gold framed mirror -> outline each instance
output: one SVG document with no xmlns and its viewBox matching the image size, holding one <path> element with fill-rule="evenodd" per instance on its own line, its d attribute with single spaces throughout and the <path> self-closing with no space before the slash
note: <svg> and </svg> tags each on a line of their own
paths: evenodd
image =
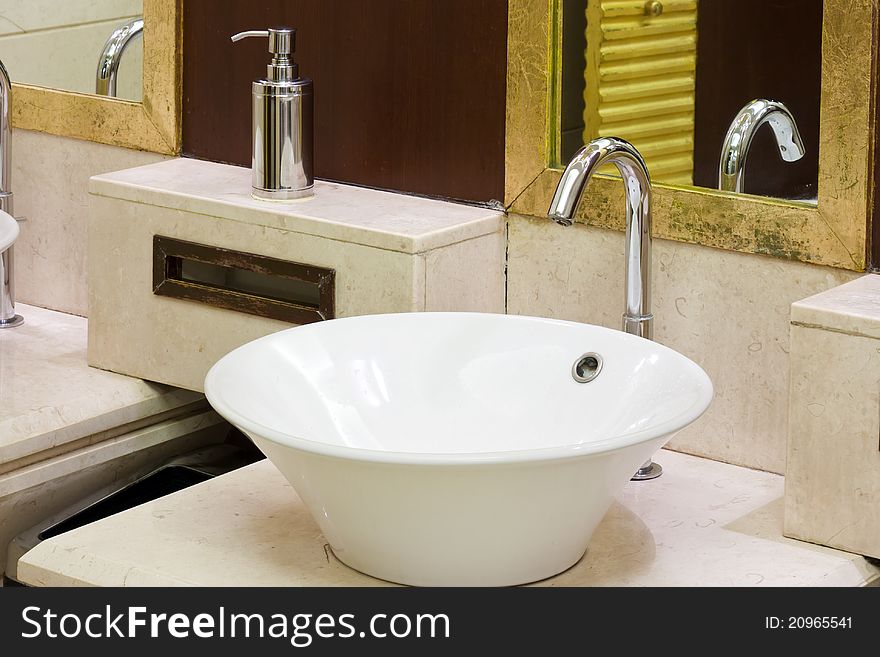
<svg viewBox="0 0 880 657">
<path fill-rule="evenodd" d="M 139 102 L 41 87 L 13 82 L 11 115 L 13 127 L 164 154 L 179 154 L 181 146 L 181 0 L 143 0 L 143 99 Z"/>
<path fill-rule="evenodd" d="M 816 203 L 775 199 L 685 186 L 654 183 L 653 209 L 655 237 L 750 253 L 761 254 L 860 271 L 865 269 L 869 219 L 872 201 L 873 130 L 877 36 L 875 3 L 871 0 L 823 0 L 818 196 Z M 562 170 L 547 165 L 556 160 L 559 146 L 559 120 L 562 16 L 560 0 L 509 0 L 505 189 L 505 204 L 514 214 L 544 217 Z M 588 225 L 623 230 L 623 187 L 618 178 L 600 174 L 585 190 L 576 221 Z M 633 6 L 646 3 L 632 0 Z"/>
</svg>

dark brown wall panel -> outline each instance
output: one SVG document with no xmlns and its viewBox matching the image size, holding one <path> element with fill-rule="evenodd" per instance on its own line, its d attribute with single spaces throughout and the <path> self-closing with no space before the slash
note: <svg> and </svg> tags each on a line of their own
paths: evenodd
<svg viewBox="0 0 880 657">
<path fill-rule="evenodd" d="M 821 48 L 822 0 L 699 0 L 695 112 L 694 182 L 698 186 L 716 188 L 720 151 L 728 126 L 740 108 L 752 99 L 763 97 L 783 102 L 793 113 L 806 148 L 806 155 L 796 163 L 781 162 L 770 128 L 765 126 L 756 134 L 749 153 L 746 170 L 745 189 L 747 193 L 787 198 L 815 197 L 818 177 L 819 103 L 821 84 Z"/>
<path fill-rule="evenodd" d="M 479 201 L 503 198 L 507 13 L 507 0 L 184 0 L 183 153 L 188 156 L 249 166 L 251 149 L 251 80 L 264 75 L 268 57 L 266 40 L 250 39 L 234 44 L 228 38 L 237 31 L 287 25 L 297 29 L 297 57 L 301 74 L 315 81 L 315 168 L 317 177 L 420 194 Z"/>
</svg>

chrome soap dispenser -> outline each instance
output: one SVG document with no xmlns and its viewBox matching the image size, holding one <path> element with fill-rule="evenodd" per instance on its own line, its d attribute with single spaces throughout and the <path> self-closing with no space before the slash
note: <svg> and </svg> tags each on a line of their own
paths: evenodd
<svg viewBox="0 0 880 657">
<path fill-rule="evenodd" d="M 310 196 L 313 192 L 313 80 L 299 77 L 298 66 L 291 57 L 295 49 L 295 30 L 283 28 L 245 31 L 231 37 L 233 42 L 249 37 L 268 37 L 269 51 L 274 57 L 267 67 L 267 76 L 252 83 L 253 123 L 252 180 L 253 196 L 262 199 L 286 200 Z"/>
</svg>

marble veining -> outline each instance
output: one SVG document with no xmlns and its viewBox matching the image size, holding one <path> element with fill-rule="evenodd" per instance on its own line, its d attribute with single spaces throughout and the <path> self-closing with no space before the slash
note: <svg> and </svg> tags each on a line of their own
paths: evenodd
<svg viewBox="0 0 880 657">
<path fill-rule="evenodd" d="M 0 471 L 8 469 L 11 463 L 27 457 L 32 463 L 36 455 L 51 450 L 53 455 L 63 452 L 65 445 L 80 446 L 81 439 L 110 437 L 106 432 L 118 427 L 163 414 L 204 400 L 199 394 L 91 368 L 86 364 L 87 319 L 18 303 L 17 309 L 27 322 L 21 327 L 0 332 Z"/>
<path fill-rule="evenodd" d="M 284 202 L 253 199 L 251 195 L 251 171 L 247 168 L 185 158 L 180 158 L 92 177 L 89 187 L 91 194 L 190 212 L 241 222 L 407 253 L 419 253 L 499 231 L 503 225 L 505 215 L 499 210 L 387 192 L 326 181 L 316 181 L 313 197 Z"/>
<path fill-rule="evenodd" d="M 43 542 L 24 556 L 19 565 L 18 577 L 29 585 L 44 586 L 380 586 L 388 584 L 350 569 L 337 560 L 293 489 L 269 461 L 264 461 Z M 630 482 L 597 529 L 585 557 L 566 572 L 535 585 L 550 586 L 857 586 L 878 578 L 880 570 L 859 556 L 782 537 L 783 477 L 672 452 L 663 452 L 658 458 L 665 467 L 664 477 L 652 482 Z"/>
</svg>

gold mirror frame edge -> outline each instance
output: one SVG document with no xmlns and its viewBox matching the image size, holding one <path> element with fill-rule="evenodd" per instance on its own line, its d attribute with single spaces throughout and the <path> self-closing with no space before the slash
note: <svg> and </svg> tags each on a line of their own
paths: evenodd
<svg viewBox="0 0 880 657">
<path fill-rule="evenodd" d="M 877 46 L 877 0 L 823 0 L 822 75 L 818 201 L 816 205 L 702 189 L 654 184 L 654 236 L 735 251 L 766 255 L 858 271 L 865 270 L 872 200 L 875 54 Z M 560 0 L 509 0 L 505 180 L 505 204 L 512 214 L 544 217 L 562 170 L 547 167 L 557 145 L 558 61 L 561 17 Z M 623 230 L 623 189 L 619 179 L 599 175 L 584 193 L 577 219 L 580 224 Z"/>
<path fill-rule="evenodd" d="M 180 154 L 181 136 L 182 0 L 143 0 L 144 25 L 143 99 L 141 103 L 13 83 L 11 117 L 13 127 L 129 148 L 171 155 Z"/>
</svg>

